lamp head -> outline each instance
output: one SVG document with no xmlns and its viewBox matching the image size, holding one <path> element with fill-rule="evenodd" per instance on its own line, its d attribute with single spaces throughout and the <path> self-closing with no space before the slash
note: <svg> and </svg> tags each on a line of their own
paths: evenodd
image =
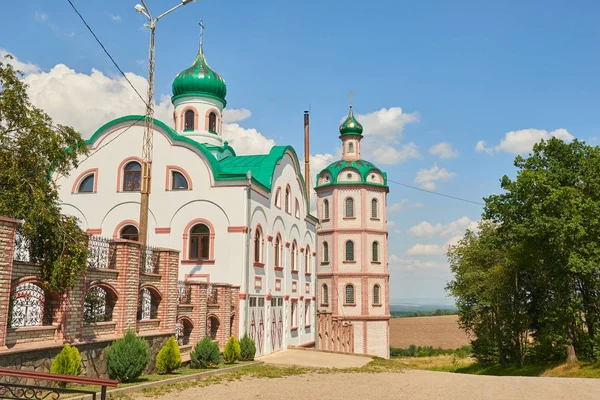
<svg viewBox="0 0 600 400">
<path fill-rule="evenodd" d="M 134 8 L 135 11 L 141 13 L 146 13 L 146 11 L 145 7 L 140 4 L 136 4 Z"/>
<path fill-rule="evenodd" d="M 183 5 L 186 5 L 192 2 L 196 2 L 196 0 L 181 0 Z"/>
</svg>

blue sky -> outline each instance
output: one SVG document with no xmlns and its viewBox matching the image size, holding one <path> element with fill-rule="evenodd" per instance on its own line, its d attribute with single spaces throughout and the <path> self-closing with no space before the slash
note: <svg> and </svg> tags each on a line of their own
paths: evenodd
<svg viewBox="0 0 600 400">
<path fill-rule="evenodd" d="M 336 155 L 338 124 L 347 111 L 349 90 L 353 89 L 355 110 L 364 116 L 370 149 L 366 154 L 386 171 L 391 180 L 477 201 L 499 190 L 499 178 L 504 174 L 514 175 L 513 157 L 530 149 L 533 138 L 551 133 L 564 138 L 575 137 L 597 143 L 600 83 L 598 79 L 600 30 L 597 20 L 600 4 L 592 1 L 512 1 L 494 2 L 468 1 L 291 1 L 253 1 L 207 2 L 200 0 L 169 15 L 157 27 L 156 94 L 169 95 L 172 78 L 193 61 L 198 45 L 198 19 L 205 19 L 205 52 L 212 67 L 226 79 L 228 86 L 228 108 L 250 110 L 249 117 L 232 121 L 246 135 L 257 133 L 280 144 L 292 144 L 302 153 L 302 112 L 311 103 L 311 154 Z M 81 78 L 102 80 L 100 94 L 129 96 L 124 86 L 112 87 L 118 73 L 66 1 L 7 2 L 3 7 L 5 17 L 0 27 L 0 47 L 31 67 L 32 98 L 55 118 L 85 131 L 83 119 L 59 114 L 65 102 L 78 103 L 73 92 L 55 94 L 64 81 L 55 66 L 62 63 Z M 401 210 L 389 214 L 392 298 L 443 297 L 445 281 L 450 277 L 440 248 L 481 216 L 481 206 L 432 195 L 391 183 L 388 205 Z M 148 31 L 142 27 L 143 17 L 133 11 L 134 1 L 113 0 L 95 1 L 72 0 L 125 72 L 146 77 Z M 147 0 L 154 15 L 178 2 L 167 0 Z M 392 157 L 377 157 L 380 146 L 390 146 L 398 152 Z M 120 110 L 104 110 L 99 119 L 118 116 Z M 392 122 L 388 121 L 391 109 L 398 111 Z M 431 146 L 446 142 L 432 155 Z"/>
</svg>

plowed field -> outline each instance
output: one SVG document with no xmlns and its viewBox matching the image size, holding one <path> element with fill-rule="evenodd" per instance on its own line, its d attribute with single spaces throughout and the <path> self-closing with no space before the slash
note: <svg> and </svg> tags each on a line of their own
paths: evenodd
<svg viewBox="0 0 600 400">
<path fill-rule="evenodd" d="M 458 327 L 458 316 L 454 315 L 447 316 L 416 317 L 404 318 L 394 318 L 390 319 L 390 346 L 397 348 L 407 348 L 412 344 L 419 346 L 431 346 L 435 348 L 442 347 L 440 348 L 454 349 L 470 343 L 467 335 Z"/>
</svg>

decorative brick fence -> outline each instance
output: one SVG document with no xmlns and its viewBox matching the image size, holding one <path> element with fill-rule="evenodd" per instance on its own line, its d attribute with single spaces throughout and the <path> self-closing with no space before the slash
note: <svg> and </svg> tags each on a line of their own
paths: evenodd
<svg viewBox="0 0 600 400">
<path fill-rule="evenodd" d="M 170 249 L 143 247 L 140 243 L 121 239 L 112 240 L 91 236 L 88 240 L 88 271 L 79 277 L 76 286 L 64 293 L 52 293 L 43 289 L 40 262 L 31 251 L 32 247 L 17 235 L 18 221 L 0 217 L 0 366 L 48 371 L 52 360 L 66 342 L 78 347 L 82 355 L 86 376 L 106 376 L 105 348 L 128 330 L 133 330 L 148 341 L 152 354 L 152 361 L 147 370 L 153 370 L 156 354 L 169 336 L 175 335 L 182 347 L 182 353 L 186 354 L 197 341 L 209 334 L 223 348 L 230 335 L 238 336 L 239 288 L 226 284 L 212 284 L 178 281 L 179 251 Z"/>
<path fill-rule="evenodd" d="M 318 312 L 317 318 L 318 326 L 318 336 L 316 344 L 316 348 L 320 350 L 325 350 L 348 353 L 354 353 L 354 326 L 349 322 L 342 319 L 334 318 L 330 312 Z"/>
</svg>

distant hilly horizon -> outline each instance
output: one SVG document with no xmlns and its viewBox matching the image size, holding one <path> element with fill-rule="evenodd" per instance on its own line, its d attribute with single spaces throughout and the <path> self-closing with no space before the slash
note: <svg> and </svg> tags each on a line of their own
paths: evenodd
<svg viewBox="0 0 600 400">
<path fill-rule="evenodd" d="M 390 305 L 415 306 L 430 306 L 434 305 L 439 306 L 446 306 L 452 308 L 456 307 L 455 303 L 455 299 L 451 297 L 423 298 L 407 298 L 398 297 L 390 299 Z"/>
</svg>

